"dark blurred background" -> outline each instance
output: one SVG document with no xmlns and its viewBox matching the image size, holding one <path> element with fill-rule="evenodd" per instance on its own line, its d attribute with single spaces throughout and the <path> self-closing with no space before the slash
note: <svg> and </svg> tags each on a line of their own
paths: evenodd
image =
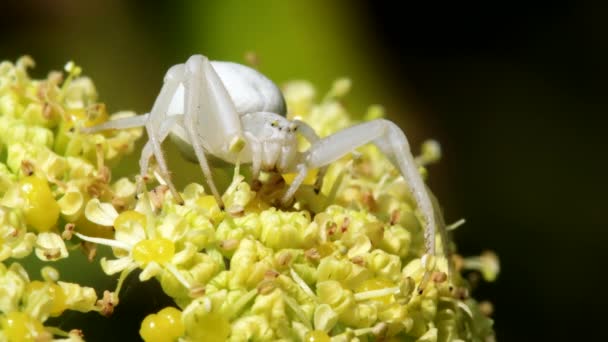
<svg viewBox="0 0 608 342">
<path fill-rule="evenodd" d="M 380 103 L 386 107 L 389 117 L 403 127 L 416 151 L 421 141 L 432 136 L 441 142 L 445 155 L 440 164 L 431 167 L 430 185 L 443 204 L 448 223 L 465 216 L 467 224 L 456 231 L 455 237 L 462 255 L 473 255 L 490 248 L 500 255 L 502 271 L 496 283 L 481 285 L 473 296 L 494 303 L 498 341 L 569 340 L 602 340 L 606 303 L 605 291 L 606 207 L 606 151 L 608 55 L 608 7 L 606 2 L 556 1 L 546 4 L 517 1 L 498 1 L 479 4 L 393 4 L 371 1 L 199 1 L 12 1 L 0 1 L 0 59 L 14 60 L 25 53 L 33 56 L 38 63 L 33 75 L 43 78 L 50 69 L 58 69 L 73 58 L 95 82 L 102 100 L 113 110 L 126 109 L 148 112 L 159 90 L 166 68 L 200 52 L 214 59 L 244 62 L 245 52 L 254 51 L 260 59 L 260 70 L 278 83 L 293 79 L 313 80 L 322 95 L 336 77 L 351 76 L 355 86 L 347 101 L 351 113 L 363 113 L 369 104 Z M 126 332 L 101 325 L 90 337 L 132 339 Z M 157 309 L 163 299 L 148 299 L 147 305 Z M 142 313 L 119 312 L 114 319 Z"/>
</svg>

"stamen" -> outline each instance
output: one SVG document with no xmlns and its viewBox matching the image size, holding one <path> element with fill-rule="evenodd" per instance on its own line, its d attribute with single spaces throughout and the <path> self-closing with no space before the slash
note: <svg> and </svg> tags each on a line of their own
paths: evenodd
<svg viewBox="0 0 608 342">
<path fill-rule="evenodd" d="M 285 302 L 293 311 L 300 322 L 304 324 L 310 329 L 312 328 L 310 321 L 308 317 L 302 308 L 298 303 L 296 300 L 284 293 L 283 294 L 283 298 Z"/>
<path fill-rule="evenodd" d="M 466 220 L 463 218 L 451 224 L 446 226 L 445 229 L 447 231 L 451 231 L 456 229 L 466 223 Z"/>
<path fill-rule="evenodd" d="M 431 276 L 431 271 L 427 270 L 423 275 L 423 276 L 418 288 L 418 294 L 421 295 L 422 295 L 428 284 L 430 280 Z"/>
<path fill-rule="evenodd" d="M 473 314 L 470 309 L 465 303 L 461 301 L 457 301 L 456 304 L 456 305 L 468 315 L 469 315 L 470 318 L 473 318 Z"/>
<path fill-rule="evenodd" d="M 376 200 L 379 198 L 381 192 L 384 191 L 385 188 L 384 188 L 386 184 L 389 179 L 390 175 L 389 173 L 385 173 L 378 182 L 376 187 L 375 188 L 375 192 L 373 189 L 372 193 L 375 201 Z"/>
<path fill-rule="evenodd" d="M 251 300 L 257 296 L 257 289 L 252 289 L 254 290 L 251 290 L 247 293 L 239 298 L 233 305 L 231 305 L 227 311 L 227 316 L 231 319 L 235 318 L 247 305 Z"/>
<path fill-rule="evenodd" d="M 316 298 L 315 294 L 314 293 L 311 289 L 305 282 L 297 273 L 293 268 L 290 268 L 290 273 L 293 279 L 300 287 L 306 293 L 310 296 L 314 298 Z"/>
<path fill-rule="evenodd" d="M 163 265 L 167 270 L 171 272 L 171 273 L 186 289 L 190 290 L 192 287 L 179 271 L 174 265 L 170 263 L 167 263 Z"/>
<path fill-rule="evenodd" d="M 131 265 L 122 271 L 117 282 L 117 286 L 114 292 L 117 299 L 118 297 L 123 285 L 125 280 L 130 273 L 138 267 L 135 265 Z"/>
<path fill-rule="evenodd" d="M 58 327 L 46 326 L 45 325 L 44 329 L 51 333 L 53 336 L 68 337 L 69 337 L 70 333 L 63 330 Z"/>
<path fill-rule="evenodd" d="M 133 246 L 127 243 L 115 240 L 102 238 L 92 237 L 91 237 L 75 232 L 74 235 L 85 241 L 108 246 L 122 249 L 130 252 L 133 248 Z"/>
<path fill-rule="evenodd" d="M 153 173 L 153 175 L 157 181 L 160 185 L 167 185 L 167 183 L 166 181 L 160 174 L 157 170 L 154 170 Z"/>
<path fill-rule="evenodd" d="M 203 300 L 203 304 L 205 309 L 207 312 L 211 312 L 212 309 L 212 307 L 213 309 L 211 300 L 207 297 L 206 296 Z"/>
<path fill-rule="evenodd" d="M 367 334 L 372 334 L 376 336 L 378 336 L 382 334 L 388 327 L 385 323 L 381 322 L 372 327 L 364 328 L 353 330 L 353 332 L 355 336 L 359 336 Z"/>
<path fill-rule="evenodd" d="M 390 287 L 388 288 L 381 289 L 362 292 L 361 292 L 354 294 L 354 296 L 355 300 L 360 301 L 375 298 L 396 294 L 400 292 L 400 291 L 399 287 Z"/>
</svg>

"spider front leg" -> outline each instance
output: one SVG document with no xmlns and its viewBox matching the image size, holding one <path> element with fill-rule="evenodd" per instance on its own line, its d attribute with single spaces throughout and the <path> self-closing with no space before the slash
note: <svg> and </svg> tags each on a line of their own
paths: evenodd
<svg viewBox="0 0 608 342">
<path fill-rule="evenodd" d="M 183 79 L 184 66 L 180 64 L 172 67 L 166 73 L 163 86 L 145 123 L 146 131 L 149 139 L 142 151 L 139 162 L 140 168 L 140 176 L 138 180 L 138 192 L 142 192 L 143 188 L 144 178 L 148 170 L 149 160 L 153 154 L 158 165 L 161 176 L 166 183 L 178 203 L 183 203 L 182 198 L 172 182 L 165 158 L 161 147 L 162 143 L 167 137 L 169 133 L 179 121 L 179 116 L 171 112 L 172 101 L 178 91 L 179 86 Z"/>
<path fill-rule="evenodd" d="M 165 76 L 163 85 L 150 113 L 132 117 L 109 121 L 93 127 L 79 129 L 83 133 L 93 133 L 105 130 L 114 129 L 123 129 L 135 127 L 145 126 L 148 137 L 148 141 L 142 151 L 139 162 L 140 168 L 140 175 L 137 183 L 137 193 L 143 192 L 143 180 L 148 170 L 149 160 L 154 154 L 160 170 L 161 176 L 167 184 L 175 199 L 179 202 L 183 202 L 180 195 L 171 181 L 168 169 L 161 146 L 162 142 L 165 140 L 169 133 L 179 121 L 180 113 L 171 112 L 172 101 L 178 91 L 179 86 L 183 80 L 184 66 L 180 64 L 174 66 L 168 70 Z"/>
<path fill-rule="evenodd" d="M 171 180 L 169 171 L 161 147 L 162 142 L 166 139 L 172 128 L 181 121 L 181 116 L 176 115 L 170 116 L 157 128 L 149 124 L 145 125 L 149 138 L 148 142 L 144 146 L 142 150 L 139 162 L 140 170 L 140 175 L 137 181 L 137 193 L 142 193 L 144 189 L 144 178 L 149 166 L 150 159 L 154 154 L 160 170 L 161 176 L 166 183 L 178 203 L 182 204 L 183 200 Z"/>
<path fill-rule="evenodd" d="M 332 135 L 314 142 L 310 148 L 303 157 L 302 163 L 298 166 L 298 174 L 283 198 L 284 203 L 288 202 L 304 179 L 308 169 L 313 168 L 323 167 L 351 152 L 357 148 L 368 143 L 374 143 L 385 154 L 395 167 L 399 169 L 407 184 L 424 222 L 425 235 L 425 254 L 422 259 L 423 265 L 427 270 L 419 287 L 421 291 L 429 281 L 433 266 L 432 257 L 436 255 L 435 240 L 436 223 L 434 209 L 425 185 L 419 173 L 418 168 L 410 151 L 409 144 L 405 135 L 401 129 L 393 123 L 387 120 L 379 119 L 350 127 L 342 130 Z"/>
<path fill-rule="evenodd" d="M 79 129 L 80 133 L 87 134 L 91 134 L 99 132 L 106 130 L 116 129 L 118 130 L 145 126 L 145 125 L 149 118 L 149 113 L 128 117 L 123 118 L 115 120 L 110 120 L 101 124 L 90 127 L 82 127 Z"/>
<path fill-rule="evenodd" d="M 294 120 L 294 124 L 295 124 L 298 131 L 309 143 L 313 144 L 319 141 L 321 137 L 319 137 L 311 126 L 304 122 L 299 120 Z M 316 180 L 314 184 L 314 190 L 317 195 L 320 192 L 325 174 L 328 168 L 328 164 L 324 166 L 320 167 Z"/>
<path fill-rule="evenodd" d="M 207 58 L 201 55 L 194 55 L 188 59 L 185 65 L 184 82 L 185 93 L 184 102 L 184 118 L 183 127 L 208 184 L 219 205 L 223 206 L 222 200 L 213 181 L 211 171 L 206 156 L 206 152 L 227 161 L 238 161 L 238 155 L 245 145 L 245 140 L 242 133 L 240 118 L 230 96 L 223 83 Z"/>
</svg>

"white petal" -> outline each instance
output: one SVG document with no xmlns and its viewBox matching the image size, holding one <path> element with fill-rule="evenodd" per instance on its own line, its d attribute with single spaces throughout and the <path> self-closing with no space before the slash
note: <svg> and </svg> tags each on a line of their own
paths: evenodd
<svg viewBox="0 0 608 342">
<path fill-rule="evenodd" d="M 135 194 L 136 190 L 136 185 L 127 178 L 122 178 L 118 180 L 112 185 L 112 188 L 116 196 L 120 198 L 126 198 L 131 196 Z"/>
<path fill-rule="evenodd" d="M 146 233 L 143 227 L 137 223 L 133 223 L 135 224 L 120 225 L 123 226 L 115 230 L 115 239 L 122 242 L 127 243 L 133 246 L 139 242 L 146 239 Z"/>
<path fill-rule="evenodd" d="M 372 245 L 370 239 L 365 235 L 359 235 L 355 240 L 354 244 L 350 249 L 347 254 L 349 258 L 353 258 L 357 256 L 363 255 L 367 253 L 371 250 Z"/>
<path fill-rule="evenodd" d="M 114 207 L 110 204 L 101 202 L 96 198 L 90 200 L 87 204 L 85 210 L 85 215 L 88 220 L 94 223 L 104 226 L 112 226 L 118 214 Z"/>
<path fill-rule="evenodd" d="M 30 255 L 36 241 L 36 236 L 34 233 L 28 232 L 15 247 L 12 248 L 12 257 L 17 258 L 22 258 Z"/>
<path fill-rule="evenodd" d="M 185 187 L 182 194 L 182 198 L 187 202 L 193 201 L 205 195 L 205 192 L 203 186 L 199 184 L 195 183 L 191 183 Z"/>
<path fill-rule="evenodd" d="M 91 311 L 95 309 L 95 304 L 97 300 L 97 296 L 95 291 L 93 288 L 80 286 L 79 284 L 63 282 L 59 280 L 58 284 L 66 295 L 66 301 L 65 305 L 70 309 L 82 312 L 86 312 Z"/>
<path fill-rule="evenodd" d="M 54 233 L 50 233 L 47 232 L 43 233 L 39 233 L 36 240 L 36 246 L 35 253 L 38 258 L 44 261 L 54 261 L 59 259 L 66 258 L 68 255 L 67 249 L 63 240 L 60 235 Z"/>
<path fill-rule="evenodd" d="M 23 206 L 24 200 L 19 187 L 18 184 L 13 184 L 15 185 L 10 186 L 0 201 L 0 205 L 10 208 L 19 208 Z"/>
<path fill-rule="evenodd" d="M 128 267 L 135 262 L 129 257 L 123 257 L 123 258 L 108 260 L 106 258 L 102 258 L 101 263 L 100 263 L 103 270 L 107 275 L 111 275 L 120 272 Z"/>
<path fill-rule="evenodd" d="M 191 243 L 187 242 L 186 242 L 183 250 L 182 250 L 174 255 L 171 261 L 171 263 L 177 266 L 183 265 L 184 264 L 188 262 L 195 256 L 197 251 L 196 246 Z"/>
<path fill-rule="evenodd" d="M 81 192 L 76 189 L 71 189 L 66 192 L 57 202 L 59 205 L 62 214 L 69 217 L 79 213 L 84 203 L 84 197 Z"/>
<path fill-rule="evenodd" d="M 314 316 L 314 327 L 316 330 L 320 330 L 328 332 L 334 327 L 338 320 L 338 314 L 327 304 L 321 304 L 315 309 Z"/>
<path fill-rule="evenodd" d="M 162 268 L 158 263 L 154 262 L 151 262 L 146 265 L 142 271 L 139 276 L 139 281 L 144 281 L 148 280 L 153 277 L 162 272 Z"/>
</svg>

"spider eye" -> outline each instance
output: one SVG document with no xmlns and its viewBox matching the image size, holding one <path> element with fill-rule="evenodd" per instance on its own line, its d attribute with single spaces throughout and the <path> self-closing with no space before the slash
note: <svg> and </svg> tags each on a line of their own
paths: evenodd
<svg viewBox="0 0 608 342">
<path fill-rule="evenodd" d="M 271 121 L 271 126 L 273 127 L 277 127 L 278 123 L 277 121 L 273 121 L 272 123 Z"/>
</svg>

